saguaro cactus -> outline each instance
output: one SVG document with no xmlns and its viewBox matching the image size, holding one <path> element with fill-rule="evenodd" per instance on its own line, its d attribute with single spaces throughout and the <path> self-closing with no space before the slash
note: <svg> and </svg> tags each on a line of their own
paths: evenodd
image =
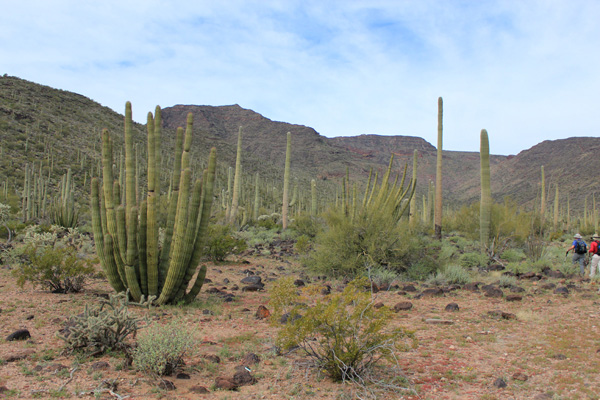
<svg viewBox="0 0 600 400">
<path fill-rule="evenodd" d="M 241 167 L 242 145 L 242 127 L 240 126 L 239 128 L 237 146 L 237 153 L 236 157 L 235 174 L 233 184 L 233 193 L 231 205 L 231 209 L 228 223 L 232 225 L 236 223 L 236 219 L 238 214 L 238 210 L 240 193 L 241 183 Z"/>
<path fill-rule="evenodd" d="M 125 155 L 126 159 L 125 204 L 118 204 L 120 187 L 117 181 L 113 186 L 112 156 L 113 152 L 111 137 L 107 130 L 102 132 L 103 186 L 103 197 L 100 196 L 100 186 L 98 178 L 92 178 L 91 208 L 94 236 L 97 252 L 110 284 L 118 292 L 128 289 L 134 300 L 141 301 L 149 298 L 159 304 L 172 303 L 182 300 L 188 302 L 193 300 L 201 288 L 207 267 L 200 268 L 195 283 L 188 292 L 188 285 L 198 266 L 212 204 L 216 162 L 216 149 L 211 149 L 207 168 L 204 172 L 202 179 L 191 185 L 190 153 L 192 134 L 192 116 L 190 112 L 183 144 L 181 138 L 183 130 L 178 130 L 176 142 L 173 186 L 167 215 L 164 246 L 159 250 L 158 241 L 158 210 L 156 196 L 159 146 L 156 142 L 160 128 L 150 112 L 148 116 L 148 184 L 147 199 L 136 205 L 135 170 L 131 116 L 131 104 L 127 102 L 125 122 Z"/>
<path fill-rule="evenodd" d="M 287 228 L 288 220 L 289 198 L 289 190 L 290 168 L 291 146 L 291 134 L 289 131 L 287 134 L 287 141 L 285 162 L 284 177 L 283 197 L 282 212 L 282 227 L 284 230 Z"/>
<path fill-rule="evenodd" d="M 417 220 L 416 215 L 417 209 L 416 202 L 416 198 L 413 196 L 410 201 L 409 216 L 409 226 L 414 229 Z M 413 161 L 412 179 L 415 183 L 417 179 L 417 165 L 418 151 L 416 148 L 413 153 Z"/>
<path fill-rule="evenodd" d="M 443 123 L 443 102 L 442 97 L 438 97 L 438 130 L 437 151 L 437 155 L 435 199 L 434 224 L 435 236 L 437 239 L 441 239 L 442 225 L 442 145 Z"/>
<path fill-rule="evenodd" d="M 487 131 L 483 129 L 481 130 L 480 151 L 480 163 L 481 185 L 480 216 L 480 242 L 482 252 L 486 250 L 488 245 L 491 217 L 491 201 L 490 174 L 489 151 L 489 141 Z"/>
</svg>

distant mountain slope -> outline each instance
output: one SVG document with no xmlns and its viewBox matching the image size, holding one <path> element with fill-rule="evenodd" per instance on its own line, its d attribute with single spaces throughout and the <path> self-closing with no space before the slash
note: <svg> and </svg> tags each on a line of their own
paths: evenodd
<svg viewBox="0 0 600 400">
<path fill-rule="evenodd" d="M 227 167 L 234 164 L 238 128 L 243 125 L 243 169 L 248 175 L 258 171 L 275 185 L 282 184 L 286 132 L 293 132 L 292 174 L 305 185 L 312 178 L 321 180 L 320 187 L 332 189 L 348 169 L 353 181 L 363 185 L 371 168 L 383 172 L 392 153 L 395 157 L 394 171 L 400 173 L 406 163 L 411 176 L 413 150 L 418 149 L 418 197 L 425 193 L 429 181 L 435 181 L 436 148 L 419 137 L 364 135 L 349 137 L 325 138 L 309 127 L 273 121 L 238 105 L 220 106 L 177 105 L 163 109 L 163 148 L 169 163 L 176 126 L 185 126 L 187 112 L 193 112 L 195 119 L 195 134 L 192 152 L 197 163 L 201 164 L 210 146 L 216 146 L 219 154 L 221 183 Z M 0 80 L 0 181 L 18 189 L 22 184 L 24 165 L 34 163 L 55 185 L 68 167 L 72 168 L 79 184 L 83 183 L 92 167 L 97 169 L 100 158 L 100 131 L 107 127 L 114 135 L 117 148 L 122 144 L 123 116 L 81 95 L 48 87 L 13 77 L 3 76 Z M 492 195 L 498 201 L 509 195 L 523 205 L 532 206 L 540 191 L 540 166 L 545 165 L 549 206 L 553 202 L 555 183 L 559 184 L 561 204 L 569 196 L 571 209 L 581 209 L 585 198 L 600 190 L 600 179 L 593 169 L 600 150 L 600 138 L 571 138 L 543 142 L 514 156 L 491 156 L 492 170 Z M 479 154 L 474 152 L 443 151 L 443 188 L 446 204 L 467 204 L 479 198 Z M 140 144 L 142 156 L 145 139 L 145 126 L 135 123 L 135 141 Z M 168 183 L 168 174 L 164 171 L 163 180 Z"/>
</svg>

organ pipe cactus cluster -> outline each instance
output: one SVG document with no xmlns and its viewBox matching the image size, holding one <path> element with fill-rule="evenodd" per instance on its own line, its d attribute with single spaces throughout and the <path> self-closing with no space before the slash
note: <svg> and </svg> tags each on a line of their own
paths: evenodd
<svg viewBox="0 0 600 400">
<path fill-rule="evenodd" d="M 91 209 L 94 236 L 97 252 L 110 284 L 118 292 L 128 291 L 135 301 L 153 300 L 157 305 L 182 301 L 191 302 L 201 289 L 206 272 L 206 265 L 200 268 L 192 288 L 187 289 L 199 264 L 204 237 L 206 233 L 212 205 L 216 163 L 216 149 L 211 149 L 207 168 L 200 179 L 191 186 L 190 152 L 192 136 L 192 114 L 188 114 L 187 125 L 184 139 L 182 128 L 177 131 L 172 185 L 167 214 L 166 223 L 159 222 L 157 198 L 159 157 L 160 111 L 158 107 L 154 117 L 148 113 L 148 183 L 147 198 L 138 204 L 136 200 L 134 149 L 133 145 L 131 103 L 126 104 L 125 125 L 125 189 L 124 204 L 119 204 L 121 187 L 113 175 L 113 145 L 109 132 L 105 129 L 102 134 L 102 151 L 103 173 L 102 187 L 97 177 L 92 180 Z M 163 246 L 159 249 L 158 226 L 165 226 L 165 238 Z"/>
</svg>

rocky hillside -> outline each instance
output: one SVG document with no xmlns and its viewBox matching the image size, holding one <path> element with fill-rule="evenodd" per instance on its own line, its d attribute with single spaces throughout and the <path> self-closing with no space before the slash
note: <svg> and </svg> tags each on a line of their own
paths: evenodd
<svg viewBox="0 0 600 400">
<path fill-rule="evenodd" d="M 184 126 L 187 113 L 192 112 L 195 118 L 195 135 L 193 152 L 201 162 L 209 147 L 216 146 L 219 152 L 221 176 L 234 161 L 238 128 L 243 126 L 244 170 L 248 175 L 258 171 L 276 184 L 281 180 L 283 172 L 286 132 L 293 133 L 292 171 L 295 177 L 304 182 L 314 178 L 320 180 L 323 188 L 336 184 L 348 169 L 353 180 L 363 184 L 371 169 L 384 171 L 392 153 L 395 157 L 395 168 L 400 174 L 406 163 L 411 175 L 413 150 L 418 149 L 418 196 L 424 194 L 429 181 L 435 181 L 436 148 L 419 137 L 363 135 L 352 137 L 326 138 L 310 127 L 274 121 L 238 105 L 220 106 L 177 105 L 163 109 L 164 130 L 163 147 L 167 152 L 172 148 L 175 127 Z M 0 138 L 2 142 L 0 164 L 0 181 L 17 188 L 22 184 L 24 163 L 36 163 L 55 180 L 70 166 L 82 184 L 88 170 L 99 161 L 99 134 L 102 128 L 108 128 L 116 134 L 118 144 L 121 140 L 123 116 L 81 95 L 52 88 L 13 77 L 0 77 Z M 582 208 L 585 197 L 590 196 L 599 188 L 600 179 L 590 170 L 600 147 L 600 138 L 571 138 L 543 142 L 514 156 L 491 156 L 493 197 L 498 201 L 509 195 L 521 204 L 531 206 L 540 193 L 540 166 L 545 166 L 549 204 L 554 200 L 554 184 L 559 184 L 561 203 L 565 203 L 568 194 L 572 209 Z M 447 204 L 467 204 L 478 199 L 479 193 L 479 154 L 474 152 L 443 151 L 443 189 Z M 144 143 L 144 126 L 136 124 L 136 141 Z"/>
</svg>

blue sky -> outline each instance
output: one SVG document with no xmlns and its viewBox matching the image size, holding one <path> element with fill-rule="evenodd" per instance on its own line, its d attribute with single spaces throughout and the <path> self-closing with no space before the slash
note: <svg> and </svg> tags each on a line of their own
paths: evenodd
<svg viewBox="0 0 600 400">
<path fill-rule="evenodd" d="M 542 141 L 578 136 L 598 136 L 598 99 L 600 89 L 600 2 L 571 0 L 459 1 L 402 0 L 336 1 L 210 1 L 106 0 L 101 2 L 48 0 L 34 1 L 3 1 L 0 17 L 0 72 L 81 94 L 122 113 L 127 99 L 133 103 L 134 119 L 143 122 L 148 111 L 177 104 L 220 105 L 238 104 L 274 120 L 311 126 L 326 137 L 368 134 L 419 136 L 437 145 L 437 97 L 444 98 L 444 150 L 478 151 L 480 129 L 488 129 L 492 154 L 515 154 Z"/>
</svg>

